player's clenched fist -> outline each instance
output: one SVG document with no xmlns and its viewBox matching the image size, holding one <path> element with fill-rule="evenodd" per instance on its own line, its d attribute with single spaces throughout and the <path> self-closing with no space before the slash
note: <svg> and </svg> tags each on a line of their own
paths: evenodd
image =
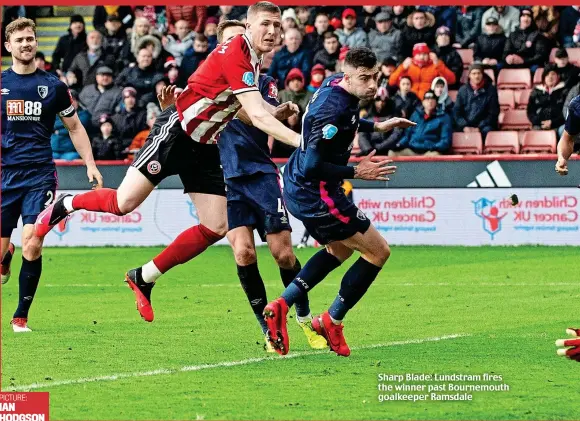
<svg viewBox="0 0 580 421">
<path fill-rule="evenodd" d="M 573 339 L 561 339 L 556 341 L 556 346 L 562 347 L 556 351 L 559 356 L 564 356 L 570 359 L 575 361 L 580 362 L 580 329 L 568 328 L 565 333 L 575 338 Z"/>
<path fill-rule="evenodd" d="M 556 172 L 560 175 L 567 175 L 568 173 L 567 159 L 559 158 L 556 164 L 555 168 Z"/>
<path fill-rule="evenodd" d="M 355 168 L 355 178 L 359 179 L 370 180 L 388 181 L 389 179 L 387 176 L 395 173 L 397 167 L 388 164 L 394 163 L 392 159 L 386 159 L 376 162 L 371 158 L 376 154 L 376 150 L 374 150 L 363 158 Z"/>
</svg>

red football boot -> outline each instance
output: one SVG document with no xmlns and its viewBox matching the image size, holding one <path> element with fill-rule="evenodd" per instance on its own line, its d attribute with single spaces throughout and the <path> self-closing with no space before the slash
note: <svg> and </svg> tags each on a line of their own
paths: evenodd
<svg viewBox="0 0 580 421">
<path fill-rule="evenodd" d="M 561 339 L 556 341 L 556 346 L 563 348 L 557 350 L 557 354 L 560 356 L 564 356 L 572 360 L 580 362 L 580 329 L 568 328 L 565 333 L 575 338 L 573 339 Z"/>
<path fill-rule="evenodd" d="M 144 321 L 151 322 L 154 320 L 154 314 L 151 303 L 151 291 L 155 283 L 147 283 L 143 281 L 141 273 L 142 269 L 138 268 L 136 269 L 132 269 L 127 272 L 125 276 L 125 281 L 135 294 L 137 309 Z"/>
<path fill-rule="evenodd" d="M 347 357 L 350 355 L 350 350 L 345 340 L 343 333 L 343 324 L 336 325 L 332 321 L 328 312 L 328 310 L 322 314 L 313 318 L 312 325 L 315 331 L 326 339 L 330 347 L 337 355 Z"/>
<path fill-rule="evenodd" d="M 36 220 L 34 225 L 35 231 L 35 235 L 40 238 L 42 238 L 48 234 L 49 231 L 61 221 L 65 219 L 69 214 L 64 205 L 63 202 L 65 198 L 73 195 L 69 194 L 62 194 L 57 197 L 55 202 L 53 203 L 40 213 Z"/>
<path fill-rule="evenodd" d="M 286 355 L 289 350 L 289 341 L 287 329 L 287 321 L 288 307 L 284 299 L 280 297 L 267 305 L 264 310 L 263 314 L 268 327 L 268 331 L 266 335 L 276 352 L 282 355 Z"/>
</svg>

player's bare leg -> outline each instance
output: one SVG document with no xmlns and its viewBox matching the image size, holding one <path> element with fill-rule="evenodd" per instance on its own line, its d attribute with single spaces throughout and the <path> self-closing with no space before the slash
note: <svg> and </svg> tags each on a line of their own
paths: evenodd
<svg viewBox="0 0 580 421">
<path fill-rule="evenodd" d="M 85 210 L 111 213 L 117 215 L 124 215 L 133 211 L 150 195 L 155 186 L 137 169 L 133 167 L 129 167 L 123 180 L 118 189 L 103 188 L 76 195 L 61 194 L 54 203 L 45 209 L 38 217 L 35 224 L 36 235 L 43 238 L 54 226 L 64 219 L 71 213 L 77 210 Z"/>
<path fill-rule="evenodd" d="M 187 262 L 203 252 L 211 245 L 223 238 L 227 230 L 226 211 L 226 201 L 225 197 L 217 195 L 197 193 L 188 193 L 196 208 L 200 223 L 184 231 L 155 258 L 141 267 L 129 270 L 126 274 L 125 280 L 131 289 L 135 292 L 138 312 L 145 321 L 152 322 L 154 318 L 154 314 L 151 304 L 151 291 L 157 279 L 173 267 Z"/>
<path fill-rule="evenodd" d="M 282 280 L 285 288 L 296 278 L 302 268 L 300 263 L 294 253 L 292 246 L 291 231 L 285 230 L 280 232 L 267 235 L 267 242 L 271 253 L 279 267 Z M 295 302 L 296 316 L 296 321 L 303 331 L 311 348 L 316 349 L 323 349 L 327 348 L 326 340 L 314 331 L 312 324 L 312 316 L 307 295 L 305 295 Z"/>
<path fill-rule="evenodd" d="M 10 241 L 10 237 L 2 237 L 1 242 L 1 248 L 0 259 L 1 257 L 0 265 L 0 269 L 1 283 L 6 284 L 9 280 L 11 276 L 11 263 L 14 253 L 15 247 Z"/>
<path fill-rule="evenodd" d="M 43 239 L 37 237 L 34 233 L 34 224 L 24 224 L 22 234 L 22 255 L 23 261 L 19 278 L 19 300 L 18 307 L 11 322 L 14 332 L 30 332 L 27 323 L 29 310 L 33 300 L 39 283 L 42 267 L 42 251 Z"/>
</svg>

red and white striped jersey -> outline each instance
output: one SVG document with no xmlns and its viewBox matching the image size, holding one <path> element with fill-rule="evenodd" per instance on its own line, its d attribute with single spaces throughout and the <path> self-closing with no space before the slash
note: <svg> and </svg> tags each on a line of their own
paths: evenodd
<svg viewBox="0 0 580 421">
<path fill-rule="evenodd" d="M 258 91 L 258 78 L 261 62 L 256 53 L 252 48 L 246 35 L 239 35 L 224 43 L 218 45 L 197 70 L 189 77 L 187 87 L 179 96 L 176 101 L 176 107 L 183 130 L 195 141 L 202 143 L 215 143 L 221 130 L 232 120 L 241 107 L 235 95 L 250 91 Z"/>
</svg>

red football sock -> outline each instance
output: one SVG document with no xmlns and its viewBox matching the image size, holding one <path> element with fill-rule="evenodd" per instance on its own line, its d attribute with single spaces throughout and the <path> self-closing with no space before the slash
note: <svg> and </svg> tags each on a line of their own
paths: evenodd
<svg viewBox="0 0 580 421">
<path fill-rule="evenodd" d="M 73 207 L 75 210 L 82 209 L 91 211 L 106 212 L 121 216 L 125 214 L 119 209 L 117 198 L 117 191 L 109 188 L 101 188 L 86 193 L 75 195 L 72 202 Z"/>
<path fill-rule="evenodd" d="M 203 225 L 199 224 L 184 231 L 167 247 L 157 256 L 152 260 L 161 273 L 165 273 L 173 267 L 187 262 L 203 252 L 211 245 L 224 237 L 214 232 Z"/>
</svg>

